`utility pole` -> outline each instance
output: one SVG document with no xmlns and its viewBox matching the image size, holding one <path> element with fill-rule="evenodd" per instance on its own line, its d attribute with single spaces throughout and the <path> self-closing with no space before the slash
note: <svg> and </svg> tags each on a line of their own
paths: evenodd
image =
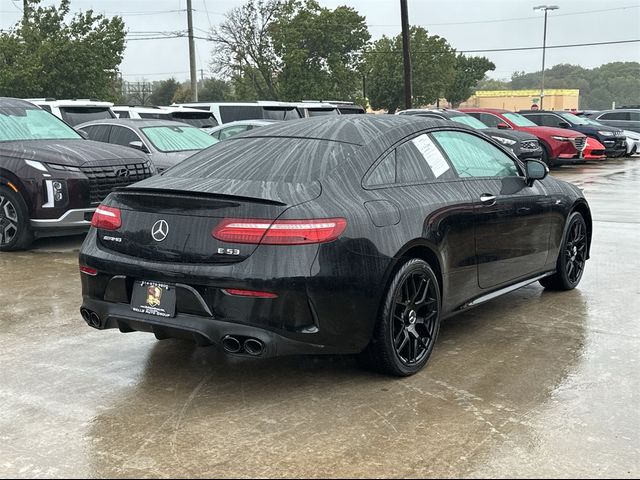
<svg viewBox="0 0 640 480">
<path fill-rule="evenodd" d="M 23 29 L 26 28 L 28 22 L 30 6 L 30 0 L 23 0 L 23 16 L 22 21 L 23 25 Z"/>
<path fill-rule="evenodd" d="M 198 101 L 198 93 L 197 76 L 195 56 L 194 31 L 193 27 L 192 6 L 192 0 L 187 0 L 187 9 L 188 31 L 189 48 L 190 70 L 190 74 L 192 97 L 192 101 Z"/>
<path fill-rule="evenodd" d="M 407 0 L 400 0 L 401 8 L 401 20 L 402 28 L 403 50 L 404 76 L 405 105 L 405 109 L 409 109 L 412 108 L 412 92 L 411 71 L 410 46 L 410 37 L 408 15 L 408 11 Z"/>
<path fill-rule="evenodd" d="M 546 47 L 547 25 L 548 10 L 556 10 L 560 8 L 555 5 L 541 5 L 533 8 L 535 12 L 535 10 L 544 10 L 544 25 L 543 44 L 542 67 L 541 81 L 540 96 L 540 110 L 543 110 L 544 94 L 545 68 Z"/>
</svg>

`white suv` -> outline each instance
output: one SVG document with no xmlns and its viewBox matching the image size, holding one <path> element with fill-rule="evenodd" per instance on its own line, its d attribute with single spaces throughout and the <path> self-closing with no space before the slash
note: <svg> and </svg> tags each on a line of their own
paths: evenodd
<svg viewBox="0 0 640 480">
<path fill-rule="evenodd" d="M 27 100 L 63 120 L 69 125 L 74 126 L 89 121 L 117 118 L 112 109 L 114 103 L 96 101 L 88 99 L 60 100 L 41 98 Z"/>
<path fill-rule="evenodd" d="M 267 101 L 258 101 L 256 102 L 208 102 L 177 104 L 173 106 L 185 107 L 198 109 L 204 111 L 211 112 L 220 125 L 236 121 L 260 119 L 273 120 L 292 120 L 302 118 L 302 117 L 295 104 L 285 102 Z"/>
<path fill-rule="evenodd" d="M 119 118 L 144 119 L 154 119 L 176 121 L 186 123 L 199 128 L 210 128 L 218 126 L 219 122 L 216 119 L 210 112 L 197 109 L 173 106 L 169 107 L 143 106 L 116 106 L 112 109 Z"/>
</svg>

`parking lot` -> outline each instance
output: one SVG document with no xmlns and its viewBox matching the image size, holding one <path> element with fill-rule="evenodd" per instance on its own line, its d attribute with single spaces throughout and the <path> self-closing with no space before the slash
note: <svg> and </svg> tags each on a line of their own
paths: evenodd
<svg viewBox="0 0 640 480">
<path fill-rule="evenodd" d="M 265 360 L 231 359 L 216 351 L 177 340 L 158 341 L 150 334 L 90 330 L 79 316 L 80 292 L 77 253 L 82 237 L 40 240 L 32 251 L 0 254 L 0 477 L 186 477 L 287 477 L 562 476 L 637 477 L 640 473 L 640 410 L 638 406 L 640 354 L 640 295 L 638 243 L 640 236 L 640 159 L 634 158 L 557 169 L 551 173 L 582 186 L 595 217 L 592 256 L 579 288 L 565 293 L 546 292 L 536 283 L 446 321 L 429 366 L 413 377 L 398 380 L 360 370 L 351 357 L 296 357 Z"/>
</svg>

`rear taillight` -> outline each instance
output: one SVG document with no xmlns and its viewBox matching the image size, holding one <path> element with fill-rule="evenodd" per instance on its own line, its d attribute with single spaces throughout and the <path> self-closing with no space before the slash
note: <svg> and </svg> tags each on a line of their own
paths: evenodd
<svg viewBox="0 0 640 480">
<path fill-rule="evenodd" d="M 108 230 L 117 230 L 121 225 L 121 213 L 120 209 L 100 205 L 95 211 L 91 222 L 91 226 L 101 229 Z"/>
<path fill-rule="evenodd" d="M 81 265 L 80 264 L 79 270 L 80 268 L 80 272 L 91 276 L 96 276 L 98 272 L 97 269 L 92 268 L 87 266 Z"/>
<path fill-rule="evenodd" d="M 213 237 L 224 242 L 252 244 L 283 245 L 297 245 L 329 242 L 338 238 L 346 228 L 347 223 L 344 218 L 329 218 L 325 219 L 299 220 L 279 220 L 273 221 L 257 219 L 225 219 L 218 224 L 211 233 Z"/>
<path fill-rule="evenodd" d="M 277 298 L 278 295 L 273 293 L 261 291 L 257 291 L 240 289 L 223 289 L 223 292 L 228 295 L 233 296 L 251 297 L 260 298 Z"/>
</svg>

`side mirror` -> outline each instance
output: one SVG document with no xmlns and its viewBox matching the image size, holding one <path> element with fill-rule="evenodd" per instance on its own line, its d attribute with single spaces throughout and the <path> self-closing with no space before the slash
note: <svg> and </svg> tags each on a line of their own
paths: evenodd
<svg viewBox="0 0 640 480">
<path fill-rule="evenodd" d="M 549 170 L 546 164 L 538 160 L 528 160 L 525 162 L 526 176 L 528 186 L 532 186 L 535 180 L 541 180 L 545 178 L 548 174 Z"/>
<path fill-rule="evenodd" d="M 129 143 L 130 147 L 141 151 L 145 153 L 150 153 L 148 149 L 145 144 L 141 141 L 133 141 Z"/>
<path fill-rule="evenodd" d="M 511 128 L 508 124 L 504 123 L 499 123 L 495 126 L 499 129 L 511 129 Z"/>
<path fill-rule="evenodd" d="M 561 128 L 569 128 L 572 126 L 569 123 L 565 122 L 561 122 L 557 125 Z"/>
<path fill-rule="evenodd" d="M 78 129 L 77 132 L 83 139 L 88 140 L 89 138 L 89 137 L 88 133 L 84 130 Z"/>
</svg>

